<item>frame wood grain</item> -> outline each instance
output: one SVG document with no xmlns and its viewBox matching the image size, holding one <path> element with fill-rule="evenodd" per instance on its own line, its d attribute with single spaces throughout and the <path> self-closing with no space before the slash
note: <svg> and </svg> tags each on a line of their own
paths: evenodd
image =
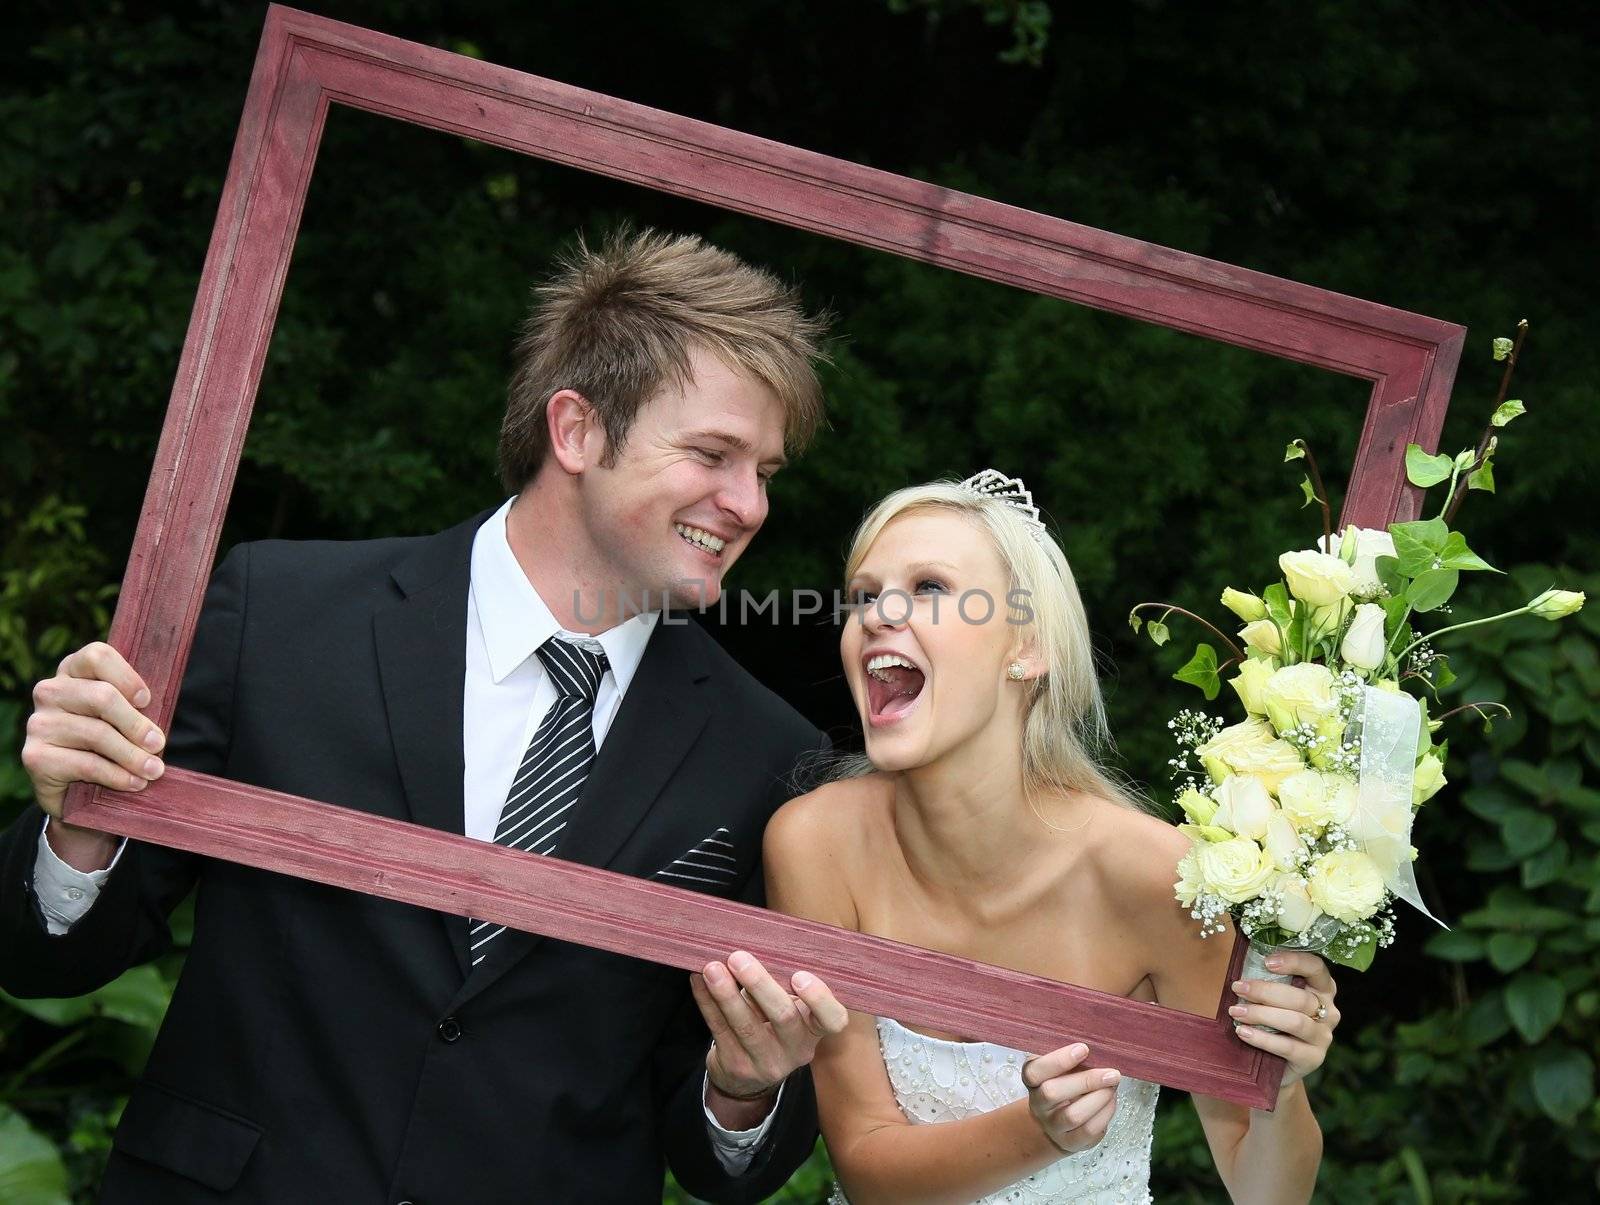
<svg viewBox="0 0 1600 1205">
<path fill-rule="evenodd" d="M 269 12 L 110 639 L 143 676 L 154 696 L 149 715 L 169 727 L 238 463 L 329 105 L 343 104 L 783 224 L 1371 381 L 1372 391 L 1342 519 L 1369 527 L 1416 515 L 1419 495 L 1404 483 L 1405 444 L 1436 445 L 1465 332 L 1463 328 L 820 155 L 275 5 Z M 1167 1009 L 425 828 L 175 769 L 137 795 L 75 786 L 66 807 L 73 823 L 462 915 L 469 915 L 690 970 L 743 947 L 781 975 L 803 967 L 820 971 L 847 1006 L 1032 1051 L 1085 1040 L 1094 1065 L 1116 1066 L 1128 1075 L 1261 1108 L 1271 1104 L 1282 1065 L 1232 1035 L 1226 986 L 1213 1019 Z M 1228 982 L 1243 959 L 1237 944 Z"/>
</svg>

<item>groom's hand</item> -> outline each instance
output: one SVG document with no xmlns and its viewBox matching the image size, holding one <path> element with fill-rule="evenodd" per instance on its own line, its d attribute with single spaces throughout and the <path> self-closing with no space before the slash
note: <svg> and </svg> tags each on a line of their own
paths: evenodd
<svg viewBox="0 0 1600 1205">
<path fill-rule="evenodd" d="M 791 979 L 792 994 L 777 982 L 753 956 L 739 950 L 725 961 L 708 963 L 701 975 L 691 975 L 691 990 L 714 1039 L 706 1061 L 711 1091 L 728 1103 L 745 1107 L 719 1109 L 717 1099 L 711 1101 L 714 1114 L 748 1117 L 759 1104 L 756 1121 L 768 1111 L 774 1091 L 794 1070 L 809 1063 L 821 1038 L 844 1031 L 849 1014 L 820 979 L 806 972 L 796 972 Z"/>
</svg>

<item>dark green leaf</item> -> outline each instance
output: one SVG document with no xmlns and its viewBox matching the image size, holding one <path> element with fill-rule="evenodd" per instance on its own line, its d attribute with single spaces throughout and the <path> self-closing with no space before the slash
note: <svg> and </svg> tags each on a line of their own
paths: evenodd
<svg viewBox="0 0 1600 1205">
<path fill-rule="evenodd" d="M 1496 488 L 1493 473 L 1493 456 L 1489 455 L 1479 467 L 1467 475 L 1467 489 L 1472 490 L 1479 490 L 1494 493 Z"/>
<path fill-rule="evenodd" d="M 1557 881 L 1570 863 L 1570 848 L 1566 841 L 1558 839 L 1524 861 L 1521 868 L 1521 881 L 1523 886 L 1530 889 L 1536 889 Z"/>
<path fill-rule="evenodd" d="M 1272 619 L 1282 628 L 1287 628 L 1291 621 L 1292 615 L 1289 596 L 1286 585 L 1281 581 L 1272 584 L 1262 592 L 1262 598 L 1267 610 L 1268 617 Z"/>
<path fill-rule="evenodd" d="M 1549 1116 L 1561 1124 L 1570 1124 L 1586 1109 L 1594 1098 L 1594 1084 L 1595 1068 L 1592 1058 L 1585 1052 L 1569 1046 L 1560 1046 L 1552 1050 L 1540 1052 L 1532 1074 L 1532 1090 L 1539 1107 Z"/>
<path fill-rule="evenodd" d="M 60 1154 L 52 1142 L 29 1125 L 28 1120 L 4 1103 L 0 1103 L 0 1200 L 10 1205 L 68 1205 L 67 1174 Z"/>
<path fill-rule="evenodd" d="M 1520 860 L 1544 848 L 1555 836 L 1557 829 L 1556 821 L 1546 814 L 1527 808 L 1516 808 L 1501 818 L 1501 834 L 1508 850 Z"/>
<path fill-rule="evenodd" d="M 1487 941 L 1487 952 L 1490 962 L 1498 972 L 1508 973 L 1521 967 L 1532 957 L 1537 947 L 1536 938 L 1525 934 L 1507 933 L 1495 933 Z"/>
<path fill-rule="evenodd" d="M 1374 559 L 1374 570 L 1379 581 L 1392 596 L 1402 596 L 1409 581 L 1400 571 L 1398 557 L 1384 555 Z"/>
<path fill-rule="evenodd" d="M 1524 971 L 1505 988 L 1506 1008 L 1513 1024 L 1527 1043 L 1535 1043 L 1545 1037 L 1560 1019 L 1566 1001 L 1566 992 L 1559 980 L 1549 975 Z"/>
<path fill-rule="evenodd" d="M 1431 936 L 1424 945 L 1424 951 L 1430 956 L 1451 962 L 1468 962 L 1484 958 L 1486 947 L 1484 939 L 1477 935 L 1460 929 L 1440 931 Z"/>
<path fill-rule="evenodd" d="M 1503 993 L 1496 989 L 1483 996 L 1468 1009 L 1462 1023 L 1462 1038 L 1473 1046 L 1484 1046 L 1499 1040 L 1510 1031 L 1511 1023 L 1505 1009 Z"/>
<path fill-rule="evenodd" d="M 1362 972 L 1370 967 L 1377 949 L 1377 936 L 1375 930 L 1367 933 L 1360 943 L 1352 950 L 1342 943 L 1337 943 L 1323 955 L 1327 960 Z"/>
</svg>

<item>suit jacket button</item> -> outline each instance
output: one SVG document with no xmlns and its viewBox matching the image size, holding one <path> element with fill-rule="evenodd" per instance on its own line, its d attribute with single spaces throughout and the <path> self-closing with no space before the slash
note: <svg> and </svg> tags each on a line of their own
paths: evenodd
<svg viewBox="0 0 1600 1205">
<path fill-rule="evenodd" d="M 463 1034 L 463 1028 L 458 1020 L 454 1016 L 449 1016 L 440 1021 L 437 1026 L 437 1032 L 440 1039 L 447 1043 L 452 1043 L 458 1040 Z"/>
</svg>

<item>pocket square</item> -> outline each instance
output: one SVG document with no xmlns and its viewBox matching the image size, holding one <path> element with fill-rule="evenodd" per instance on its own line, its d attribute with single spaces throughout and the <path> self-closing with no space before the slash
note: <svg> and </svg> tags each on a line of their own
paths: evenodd
<svg viewBox="0 0 1600 1205">
<path fill-rule="evenodd" d="M 671 882 L 680 880 L 721 886 L 732 882 L 736 876 L 737 866 L 733 845 L 726 839 L 731 835 L 727 827 L 719 827 L 712 833 L 703 839 L 685 853 L 654 874 L 652 878 Z"/>
</svg>

